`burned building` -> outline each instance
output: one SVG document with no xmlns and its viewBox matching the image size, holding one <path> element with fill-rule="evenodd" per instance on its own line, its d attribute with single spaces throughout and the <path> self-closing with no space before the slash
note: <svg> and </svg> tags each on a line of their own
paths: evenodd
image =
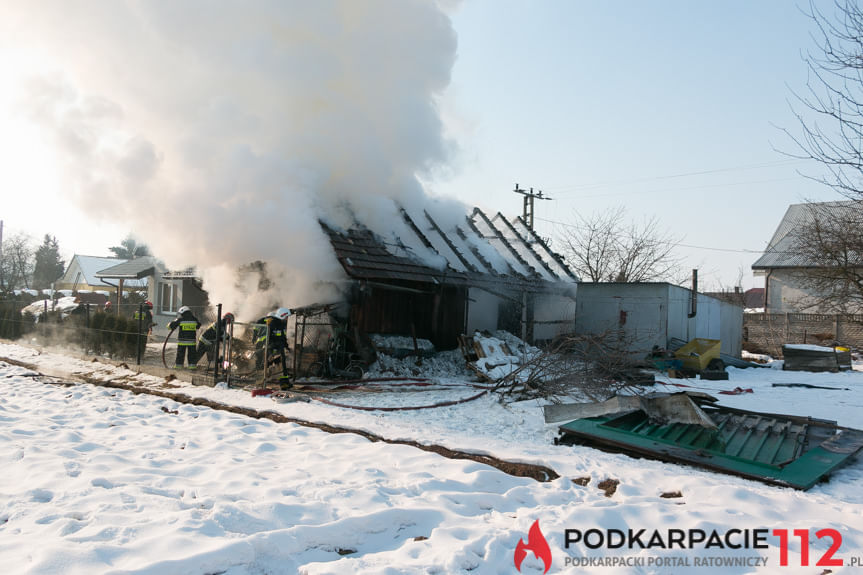
<svg viewBox="0 0 863 575">
<path fill-rule="evenodd" d="M 479 330 L 504 329 L 531 342 L 542 342 L 573 330 L 575 317 L 575 295 L 578 278 L 521 217 L 511 221 L 500 213 L 491 218 L 477 207 L 459 223 L 446 225 L 437 220 L 427 211 L 414 215 L 400 209 L 401 221 L 392 223 L 393 232 L 388 238 L 361 226 L 343 229 L 322 221 L 321 226 L 328 237 L 338 260 L 352 283 L 349 292 L 349 323 L 363 333 L 407 335 L 430 340 L 440 350 L 457 348 L 459 335 Z"/>
</svg>

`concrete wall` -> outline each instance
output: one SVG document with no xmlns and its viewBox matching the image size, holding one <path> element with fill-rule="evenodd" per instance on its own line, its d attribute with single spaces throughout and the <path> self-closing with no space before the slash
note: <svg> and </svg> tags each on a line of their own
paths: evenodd
<svg viewBox="0 0 863 575">
<path fill-rule="evenodd" d="M 809 291 L 800 286 L 799 272 L 791 270 L 775 269 L 770 272 L 765 281 L 766 291 L 766 312 L 774 313 L 801 312 L 805 306 L 802 302 L 813 295 Z"/>
<path fill-rule="evenodd" d="M 772 313 L 744 314 L 744 339 L 748 349 L 763 351 L 775 357 L 781 357 L 781 348 L 783 344 L 802 344 L 830 345 L 834 342 L 857 348 L 863 348 L 863 315 Z"/>
<path fill-rule="evenodd" d="M 833 313 L 835 308 L 824 309 L 817 303 L 824 294 L 806 287 L 805 272 L 799 269 L 775 269 L 765 276 L 766 298 L 765 313 L 805 313 L 809 314 L 828 313 Z M 863 314 L 863 306 L 858 306 L 851 302 L 844 311 L 848 313 Z"/>
</svg>

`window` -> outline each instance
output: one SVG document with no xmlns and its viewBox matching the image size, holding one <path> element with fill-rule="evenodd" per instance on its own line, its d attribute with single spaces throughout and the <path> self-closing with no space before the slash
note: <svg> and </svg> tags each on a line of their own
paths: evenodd
<svg viewBox="0 0 863 575">
<path fill-rule="evenodd" d="M 159 313 L 174 313 L 178 308 L 178 293 L 179 291 L 178 286 L 172 283 L 160 283 Z"/>
</svg>

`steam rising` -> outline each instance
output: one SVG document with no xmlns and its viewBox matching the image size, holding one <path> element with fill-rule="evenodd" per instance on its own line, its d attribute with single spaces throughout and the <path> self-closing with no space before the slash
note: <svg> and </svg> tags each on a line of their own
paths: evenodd
<svg viewBox="0 0 863 575">
<path fill-rule="evenodd" d="M 447 160 L 448 150 L 435 100 L 449 83 L 457 42 L 449 19 L 437 3 L 414 0 L 209 2 L 189 0 L 174 2 L 119 0 L 89 2 L 29 0 L 5 11 L 0 27 L 0 51 L 12 50 L 29 65 L 20 103 L 28 116 L 48 128 L 68 165 L 69 191 L 86 211 L 99 218 L 130 223 L 133 232 L 173 269 L 193 265 L 202 272 L 212 299 L 243 316 L 274 304 L 290 306 L 325 299 L 313 282 L 340 279 L 341 271 L 316 221 L 319 216 L 346 227 L 354 218 L 372 227 L 396 217 L 392 199 L 408 207 L 422 205 L 425 196 L 416 176 Z M 254 260 L 267 260 L 277 290 L 256 301 L 246 297 L 255 287 L 236 285 L 236 267 Z"/>
</svg>

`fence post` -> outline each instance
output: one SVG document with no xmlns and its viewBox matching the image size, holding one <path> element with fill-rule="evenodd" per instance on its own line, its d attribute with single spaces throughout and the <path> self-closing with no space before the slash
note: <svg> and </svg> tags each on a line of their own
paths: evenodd
<svg viewBox="0 0 863 575">
<path fill-rule="evenodd" d="M 142 340 L 141 336 L 143 317 L 143 304 L 139 304 L 137 315 L 137 337 L 136 341 L 137 345 L 137 365 L 141 365 L 142 353 Z"/>
<path fill-rule="evenodd" d="M 214 370 L 214 385 L 218 383 L 219 369 L 219 357 L 221 349 L 221 342 L 222 334 L 221 329 L 222 305 L 220 302 L 217 306 L 216 331 L 216 338 L 212 345 L 214 356 L 214 361 L 215 365 Z"/>
<path fill-rule="evenodd" d="M 269 333 L 270 335 L 269 323 L 265 322 L 266 326 L 266 333 L 264 347 L 264 351 L 263 358 L 264 356 L 263 371 L 263 383 L 265 387 L 268 373 L 269 351 Z"/>
<path fill-rule="evenodd" d="M 84 352 L 87 353 L 87 345 L 90 328 L 90 304 L 86 302 L 85 307 L 85 327 L 83 341 Z"/>
</svg>

